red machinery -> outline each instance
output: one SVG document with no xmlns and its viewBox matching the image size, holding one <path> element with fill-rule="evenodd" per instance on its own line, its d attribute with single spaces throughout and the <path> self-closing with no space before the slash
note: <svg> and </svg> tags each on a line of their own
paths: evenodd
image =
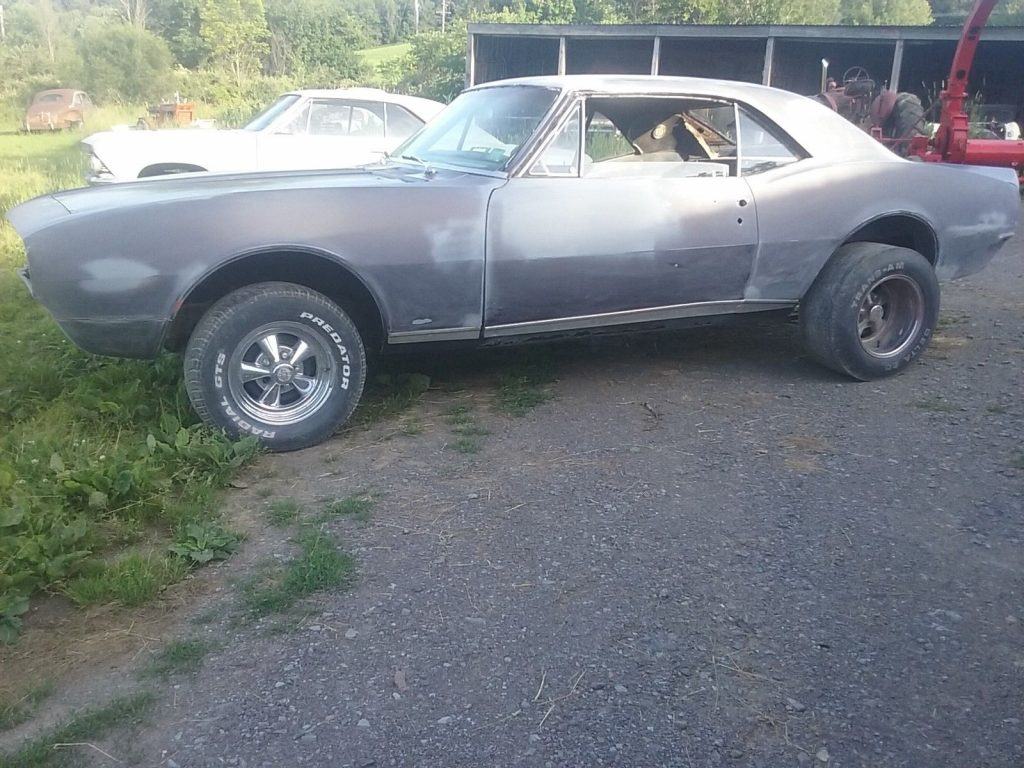
<svg viewBox="0 0 1024 768">
<path fill-rule="evenodd" d="M 1024 140 L 977 139 L 969 138 L 969 118 L 963 107 L 967 96 L 968 79 L 982 30 L 998 0 L 977 0 L 965 23 L 955 54 L 946 88 L 940 93 L 941 111 L 938 129 L 933 138 L 919 136 L 912 139 L 908 154 L 932 162 L 942 162 L 1004 167 L 1012 167 L 1024 179 Z"/>
</svg>

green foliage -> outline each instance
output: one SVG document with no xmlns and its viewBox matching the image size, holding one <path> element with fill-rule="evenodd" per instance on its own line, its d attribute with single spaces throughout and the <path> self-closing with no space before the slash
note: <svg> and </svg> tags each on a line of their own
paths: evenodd
<svg viewBox="0 0 1024 768">
<path fill-rule="evenodd" d="M 367 390 L 354 416 L 353 423 L 359 425 L 368 425 L 396 415 L 404 411 L 420 400 L 422 396 L 430 387 L 430 379 L 427 375 L 402 373 L 396 376 L 386 374 L 378 375 Z"/>
<path fill-rule="evenodd" d="M 261 62 L 269 51 L 270 36 L 262 0 L 201 0 L 199 8 L 200 34 L 210 53 L 211 61 L 230 73 L 237 85 L 241 86 L 243 80 L 258 71 Z"/>
<path fill-rule="evenodd" d="M 322 590 L 346 585 L 352 581 L 356 564 L 350 555 L 338 551 L 336 542 L 326 533 L 317 529 L 304 532 L 299 541 L 301 552 L 282 569 L 277 569 L 246 585 L 243 595 L 244 602 L 249 613 L 254 618 L 287 611 L 298 601 Z"/>
<path fill-rule="evenodd" d="M 550 357 L 541 353 L 527 356 L 502 374 L 499 383 L 496 401 L 497 408 L 508 415 L 517 417 L 525 415 L 529 410 L 549 400 L 551 396 L 545 387 L 554 377 L 554 368 Z"/>
<path fill-rule="evenodd" d="M 414 36 L 411 40 L 411 51 L 406 57 L 381 65 L 378 69 L 386 84 L 411 94 L 444 101 L 451 101 L 464 87 L 466 31 L 464 25 L 456 25 L 447 32 L 429 32 Z"/>
<path fill-rule="evenodd" d="M 172 55 L 166 42 L 152 33 L 126 24 L 96 23 L 87 24 L 79 45 L 82 67 L 82 86 L 97 100 L 140 102 L 159 99 L 168 95 L 173 89 L 171 73 Z"/>
<path fill-rule="evenodd" d="M 150 0 L 149 15 L 149 25 L 152 31 L 166 40 L 178 64 L 188 69 L 196 69 L 205 63 L 209 55 L 209 49 L 201 34 L 200 0 Z"/>
<path fill-rule="evenodd" d="M 872 25 L 885 24 L 902 25 L 931 24 L 933 20 L 930 6 L 927 0 L 840 0 L 840 16 L 842 23 L 860 25 Z"/>
<path fill-rule="evenodd" d="M 185 525 L 173 544 L 169 547 L 169 551 L 186 561 L 189 565 L 201 566 L 213 561 L 225 559 L 238 548 L 238 537 L 218 523 L 212 522 L 193 522 Z"/>
<path fill-rule="evenodd" d="M 258 448 L 254 440 L 233 442 L 197 424 L 181 384 L 180 359 L 169 355 L 154 363 L 99 359 L 74 349 L 46 313 L 27 294 L 13 269 L 24 261 L 20 243 L 8 224 L 0 224 L 0 635 L 10 641 L 18 630 L 28 598 L 42 590 L 67 591 L 82 603 L 113 600 L 135 604 L 184 574 L 188 564 L 197 564 L 208 548 L 218 557 L 226 545 L 209 521 L 210 498 Z M 76 186 L 81 176 L 81 154 L 75 145 L 80 136 L 0 136 L 0 214 L 19 200 L 57 188 Z M 155 541 L 169 540 L 187 550 L 183 557 L 141 557 L 121 562 L 115 555 L 143 536 Z M 189 537 L 189 524 L 206 526 L 194 536 Z"/>
<path fill-rule="evenodd" d="M 327 0 L 267 0 L 267 19 L 271 35 L 269 70 L 276 74 L 300 77 L 309 85 L 316 84 L 310 80 L 319 80 L 322 86 L 336 86 L 343 81 L 356 81 L 364 74 L 364 65 L 357 51 L 367 42 L 365 30 L 345 8 Z"/>
<path fill-rule="evenodd" d="M 270 523 L 276 527 L 285 527 L 295 521 L 298 517 L 300 510 L 300 505 L 293 499 L 281 499 L 270 503 L 268 507 L 267 516 Z"/>
<path fill-rule="evenodd" d="M 325 511 L 328 515 L 350 517 L 362 521 L 369 519 L 370 513 L 375 501 L 369 494 L 359 494 L 350 496 L 344 499 L 337 500 L 327 505 Z"/>
<path fill-rule="evenodd" d="M 53 694 L 55 687 L 52 681 L 46 681 L 33 687 L 14 701 L 0 701 L 0 733 L 13 728 L 30 719 L 35 713 L 41 703 Z"/>
<path fill-rule="evenodd" d="M 108 564 L 91 564 L 84 574 L 69 581 L 64 590 L 66 595 L 78 605 L 89 606 L 117 602 L 124 607 L 133 607 L 145 604 L 153 599 L 166 587 L 181 580 L 187 572 L 188 566 L 185 560 L 177 557 L 132 554 Z"/>
<path fill-rule="evenodd" d="M 143 671 L 144 676 L 166 679 L 174 674 L 187 673 L 195 673 L 200 669 L 206 656 L 213 648 L 210 643 L 202 640 L 194 639 L 190 640 L 179 640 L 171 642 L 156 654 L 149 665 Z"/>
<path fill-rule="evenodd" d="M 142 692 L 115 699 L 103 707 L 89 710 L 77 715 L 54 731 L 33 740 L 15 752 L 7 755 L 0 754 L 0 764 L 5 768 L 54 768 L 71 764 L 75 753 L 68 753 L 66 749 L 54 749 L 55 744 L 89 744 L 101 740 L 115 729 L 136 727 L 144 722 L 156 699 L 151 692 Z"/>
</svg>

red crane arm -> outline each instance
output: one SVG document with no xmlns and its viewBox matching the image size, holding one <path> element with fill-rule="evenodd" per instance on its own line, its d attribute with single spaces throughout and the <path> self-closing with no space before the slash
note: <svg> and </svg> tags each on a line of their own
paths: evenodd
<svg viewBox="0 0 1024 768">
<path fill-rule="evenodd" d="M 934 161 L 1015 167 L 1020 173 L 1024 167 L 1024 141 L 1012 141 L 969 139 L 969 118 L 964 109 L 970 74 L 982 30 L 998 0 L 977 0 L 965 22 L 952 64 L 947 85 L 940 95 L 941 103 L 941 114 L 938 128 L 930 150 L 922 154 L 923 159 Z"/>
</svg>

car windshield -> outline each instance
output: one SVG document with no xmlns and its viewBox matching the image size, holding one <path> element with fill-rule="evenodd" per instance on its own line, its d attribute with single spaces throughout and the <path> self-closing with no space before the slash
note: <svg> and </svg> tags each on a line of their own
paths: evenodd
<svg viewBox="0 0 1024 768">
<path fill-rule="evenodd" d="M 533 134 L 558 95 L 558 90 L 534 86 L 502 86 L 470 91 L 460 96 L 436 118 L 391 154 L 396 158 L 487 171 L 503 170 L 518 150 Z"/>
<path fill-rule="evenodd" d="M 64 94 L 58 93 L 45 93 L 38 95 L 35 99 L 35 103 L 62 103 L 65 99 Z"/>
<path fill-rule="evenodd" d="M 267 127 L 280 115 L 296 102 L 300 97 L 295 94 L 289 94 L 281 97 L 260 113 L 247 124 L 243 129 L 249 131 L 261 131 Z"/>
</svg>

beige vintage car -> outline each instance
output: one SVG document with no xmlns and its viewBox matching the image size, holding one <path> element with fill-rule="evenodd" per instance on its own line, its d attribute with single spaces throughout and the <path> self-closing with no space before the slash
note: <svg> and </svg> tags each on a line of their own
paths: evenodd
<svg viewBox="0 0 1024 768">
<path fill-rule="evenodd" d="M 87 93 L 72 89 L 53 89 L 38 92 L 34 95 L 23 120 L 23 129 L 28 132 L 39 131 L 50 131 L 77 128 L 83 126 L 89 113 L 94 107 Z"/>
</svg>

